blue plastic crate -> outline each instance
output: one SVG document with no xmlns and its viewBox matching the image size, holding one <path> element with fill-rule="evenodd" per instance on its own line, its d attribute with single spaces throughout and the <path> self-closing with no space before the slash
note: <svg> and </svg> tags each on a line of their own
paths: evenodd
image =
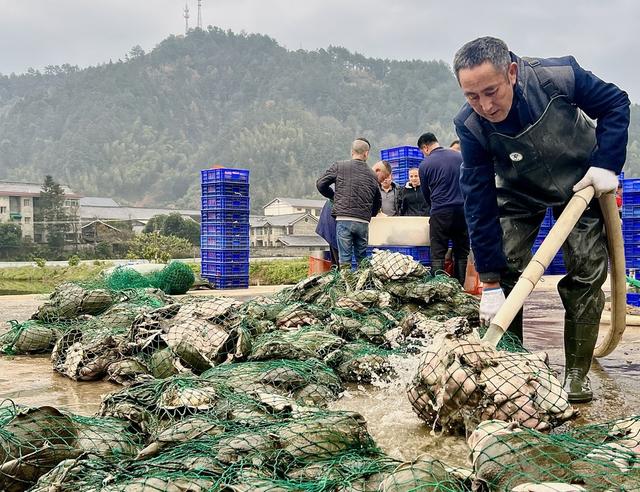
<svg viewBox="0 0 640 492">
<path fill-rule="evenodd" d="M 228 276 L 224 277 L 214 276 L 202 276 L 209 281 L 209 283 L 217 289 L 229 289 L 244 288 L 248 288 L 249 284 L 249 275 L 242 275 L 240 276 Z"/>
<path fill-rule="evenodd" d="M 632 205 L 639 205 L 640 203 L 640 192 L 628 192 L 622 195 L 622 206 L 624 212 L 625 207 Z"/>
<path fill-rule="evenodd" d="M 249 236 L 249 224 L 247 223 L 210 222 L 203 222 L 201 225 L 201 234 L 208 236 L 214 235 L 219 236 L 225 236 L 229 235 L 238 236 Z"/>
<path fill-rule="evenodd" d="M 622 228 L 623 232 L 627 232 L 634 231 L 640 233 L 640 218 L 624 218 L 623 216 L 622 224 Z"/>
<path fill-rule="evenodd" d="M 628 257 L 640 257 L 640 243 L 625 243 L 624 246 L 624 250 L 625 258 Z"/>
<path fill-rule="evenodd" d="M 629 305 L 633 306 L 640 307 L 640 293 L 627 292 L 626 295 L 626 303 Z"/>
<path fill-rule="evenodd" d="M 640 231 L 626 230 L 623 229 L 622 233 L 623 235 L 623 243 L 626 244 L 633 244 L 640 243 Z"/>
<path fill-rule="evenodd" d="M 249 196 L 249 183 L 222 182 L 218 182 L 216 183 L 203 183 L 201 187 L 203 196 Z"/>
<path fill-rule="evenodd" d="M 249 170 L 226 168 L 216 168 L 214 169 L 207 169 L 201 170 L 201 183 L 224 182 L 249 183 Z"/>
<path fill-rule="evenodd" d="M 235 250 L 242 249 L 249 249 L 249 235 L 225 236 L 216 235 L 208 236 L 201 235 L 201 249 L 231 249 Z"/>
<path fill-rule="evenodd" d="M 249 210 L 249 197 L 237 196 L 204 196 L 201 198 L 202 202 L 202 210 L 209 210 L 214 209 L 223 210 Z"/>
<path fill-rule="evenodd" d="M 201 249 L 201 257 L 203 262 L 230 263 L 247 263 L 249 260 L 249 249 L 237 250 L 211 249 Z"/>
<path fill-rule="evenodd" d="M 202 222 L 213 222 L 236 223 L 240 223 L 249 224 L 249 210 L 220 210 L 216 209 L 214 210 L 201 210 L 201 218 Z"/>
<path fill-rule="evenodd" d="M 202 261 L 201 268 L 202 276 L 214 276 L 218 277 L 235 276 L 249 276 L 249 262 L 241 263 L 225 263 Z"/>
<path fill-rule="evenodd" d="M 625 192 L 640 192 L 640 178 L 631 178 L 622 180 L 622 184 L 623 200 Z"/>
<path fill-rule="evenodd" d="M 625 218 L 635 218 L 640 219 L 640 204 L 636 205 L 627 205 L 622 207 L 622 214 L 623 222 Z"/>
<path fill-rule="evenodd" d="M 406 157 L 423 159 L 423 155 L 421 151 L 418 147 L 410 146 L 400 146 L 386 149 L 382 149 L 380 153 L 382 160 L 389 160 L 401 158 Z"/>
<path fill-rule="evenodd" d="M 392 178 L 395 183 L 400 186 L 404 186 L 408 180 L 408 171 L 398 172 L 393 171 L 395 172 L 392 172 Z"/>
<path fill-rule="evenodd" d="M 419 168 L 422 161 L 421 159 L 405 158 L 394 160 L 388 161 L 392 169 L 403 170 L 408 170 L 412 168 Z"/>
<path fill-rule="evenodd" d="M 640 267 L 640 256 L 636 257 L 626 256 L 625 259 L 625 265 L 627 269 L 639 269 Z"/>
</svg>

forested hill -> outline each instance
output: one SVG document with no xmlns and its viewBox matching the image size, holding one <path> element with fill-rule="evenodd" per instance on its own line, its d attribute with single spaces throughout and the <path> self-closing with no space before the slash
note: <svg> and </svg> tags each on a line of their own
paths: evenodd
<svg viewBox="0 0 640 492">
<path fill-rule="evenodd" d="M 381 147 L 413 144 L 420 132 L 432 130 L 447 144 L 454 136 L 451 120 L 463 100 L 447 63 L 431 61 L 395 61 L 367 58 L 341 48 L 289 51 L 267 36 L 236 34 L 209 27 L 208 31 L 194 30 L 188 36 L 169 37 L 148 54 L 134 48 L 125 59 L 81 70 L 67 65 L 47 67 L 42 73 L 34 71 L 18 76 L 0 77 L 0 179 L 41 181 L 46 173 L 87 195 L 111 196 L 125 203 L 142 206 L 158 205 L 199 206 L 199 169 L 218 163 L 252 170 L 252 207 L 255 212 L 274 196 L 316 197 L 315 179 L 333 160 L 347 158 L 350 141 L 361 134 L 372 141 L 374 158 Z M 634 106 L 627 171 L 640 172 L 640 116 Z"/>
</svg>

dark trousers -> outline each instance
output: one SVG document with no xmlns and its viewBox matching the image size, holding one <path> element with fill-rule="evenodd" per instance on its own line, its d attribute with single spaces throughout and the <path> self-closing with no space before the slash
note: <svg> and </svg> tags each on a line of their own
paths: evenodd
<svg viewBox="0 0 640 492">
<path fill-rule="evenodd" d="M 464 285 L 468 255 L 470 250 L 469 241 L 469 236 L 464 214 L 464 208 L 461 206 L 438 210 L 430 216 L 430 236 L 432 269 L 434 273 L 444 269 L 445 258 L 450 240 L 453 244 L 454 268 L 454 275 L 462 285 Z"/>
<path fill-rule="evenodd" d="M 565 309 L 565 327 L 567 322 L 590 325 L 599 323 L 604 304 L 604 295 L 601 288 L 607 277 L 608 253 L 601 212 L 597 200 L 593 200 L 567 238 L 562 247 L 563 258 L 567 273 L 558 284 L 558 290 Z M 531 250 L 544 217 L 545 210 L 519 215 L 502 215 L 500 220 L 503 231 L 503 247 L 508 265 L 507 271 L 502 274 L 501 282 L 505 295 L 509 294 L 532 256 Z M 509 327 L 509 331 L 522 340 L 522 308 Z M 553 207 L 554 217 L 558 218 L 564 207 Z"/>
</svg>

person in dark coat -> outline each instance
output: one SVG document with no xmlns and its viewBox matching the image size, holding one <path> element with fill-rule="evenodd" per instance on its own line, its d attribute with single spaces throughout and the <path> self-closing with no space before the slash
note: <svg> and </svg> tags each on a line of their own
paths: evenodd
<svg viewBox="0 0 640 492">
<path fill-rule="evenodd" d="M 336 221 L 332 214 L 333 205 L 328 199 L 321 211 L 316 229 L 316 233 L 326 241 L 329 245 L 332 266 L 339 266 L 338 246 L 336 232 Z"/>
<path fill-rule="evenodd" d="M 432 271 L 437 272 L 444 269 L 445 262 L 449 241 L 453 242 L 453 251 L 454 265 L 453 274 L 464 287 L 469 249 L 469 238 L 464 214 L 463 199 L 459 184 L 460 170 L 462 159 L 461 152 L 441 147 L 434 133 L 427 132 L 420 136 L 417 143 L 425 157 L 419 168 L 420 179 L 422 191 L 431 202 L 431 209 L 429 225 L 430 233 L 431 261 Z"/>
<path fill-rule="evenodd" d="M 481 322 L 486 325 L 490 323 L 531 258 L 531 249 L 547 210 L 550 206 L 557 217 L 574 193 L 591 185 L 595 190 L 595 196 L 614 192 L 618 183 L 617 175 L 625 163 L 631 104 L 626 93 L 613 84 L 605 82 L 581 67 L 573 56 L 554 58 L 522 58 L 509 51 L 504 41 L 491 37 L 482 37 L 466 43 L 454 56 L 454 72 L 467 101 L 454 120 L 461 147 L 463 162 L 460 180 L 467 222 L 477 270 L 484 285 L 480 308 Z M 563 258 L 568 273 L 557 285 L 564 307 L 565 368 L 564 387 L 571 402 L 587 402 L 593 398 L 588 375 L 598 335 L 599 323 L 605 300 L 601 287 L 607 276 L 607 245 L 599 203 L 594 199 L 563 244 Z M 510 325 L 509 330 L 522 340 L 522 310 Z"/>
<path fill-rule="evenodd" d="M 317 181 L 316 185 L 319 193 L 333 201 L 333 210 L 332 214 L 336 219 L 336 233 L 337 237 L 340 268 L 350 269 L 352 255 L 359 264 L 366 256 L 366 250 L 368 243 L 368 227 L 370 219 L 379 212 L 381 205 L 381 196 L 377 177 L 373 170 L 366 165 L 370 147 L 368 142 L 358 138 L 352 143 L 351 150 L 352 159 L 347 161 L 339 161 L 333 164 Z M 335 183 L 335 191 L 330 187 Z"/>
<path fill-rule="evenodd" d="M 418 168 L 413 168 L 409 170 L 409 180 L 401 190 L 400 197 L 400 215 L 405 216 L 428 216 L 430 212 L 430 203 L 423 192 L 421 185 Z"/>
</svg>

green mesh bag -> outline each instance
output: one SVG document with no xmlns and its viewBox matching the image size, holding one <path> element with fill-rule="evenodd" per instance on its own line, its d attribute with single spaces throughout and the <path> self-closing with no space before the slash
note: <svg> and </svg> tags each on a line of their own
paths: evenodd
<svg viewBox="0 0 640 492">
<path fill-rule="evenodd" d="M 65 460 L 72 460 L 86 454 L 121 459 L 127 457 L 133 457 L 139 452 L 141 442 L 129 426 L 128 422 L 115 419 L 91 418 L 72 415 L 60 411 L 53 407 L 47 406 L 33 408 L 17 406 L 5 401 L 0 408 L 0 491 L 23 491 L 29 489 L 41 477 Z"/>
<path fill-rule="evenodd" d="M 184 294 L 194 285 L 195 279 L 195 275 L 188 265 L 177 261 L 173 261 L 163 268 L 161 271 L 150 274 L 150 281 L 153 286 L 158 288 L 170 295 L 175 295 Z"/>
<path fill-rule="evenodd" d="M 494 420 L 481 423 L 468 439 L 477 485 L 487 486 L 492 490 L 513 490 L 517 491 L 540 490 L 543 483 L 548 488 L 543 490 L 628 491 L 640 490 L 640 417 L 631 417 L 608 423 L 584 426 L 565 433 L 548 435 L 510 423 Z"/>
</svg>

